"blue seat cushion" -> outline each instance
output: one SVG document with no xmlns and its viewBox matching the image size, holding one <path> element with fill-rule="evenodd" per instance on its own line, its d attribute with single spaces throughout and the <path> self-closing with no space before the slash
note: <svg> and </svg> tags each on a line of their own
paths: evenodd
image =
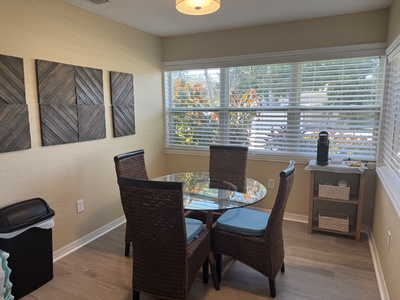
<svg viewBox="0 0 400 300">
<path fill-rule="evenodd" d="M 199 220 L 189 218 L 185 218 L 186 231 L 187 239 L 187 244 L 188 244 L 194 240 L 203 230 L 203 223 Z"/>
<path fill-rule="evenodd" d="M 235 209 L 231 209 L 225 212 L 217 221 L 216 227 L 223 230 L 235 233 L 246 235 L 256 236 L 260 236 L 264 235 L 265 231 L 269 218 L 269 214 L 250 209 L 240 208 Z"/>
</svg>

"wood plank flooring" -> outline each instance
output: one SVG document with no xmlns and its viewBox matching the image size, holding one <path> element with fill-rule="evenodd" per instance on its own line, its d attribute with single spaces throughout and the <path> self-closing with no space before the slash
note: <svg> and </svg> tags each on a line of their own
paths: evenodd
<svg viewBox="0 0 400 300">
<path fill-rule="evenodd" d="M 278 275 L 276 279 L 277 295 L 275 299 L 279 300 L 306 299 L 314 300 L 359 299 L 367 300 L 380 299 L 378 287 L 368 243 L 365 238 L 357 244 L 353 239 L 321 234 L 307 234 L 307 224 L 284 220 L 285 260 L 286 272 Z M 57 261 L 54 265 L 54 278 L 46 284 L 23 298 L 23 300 L 37 299 L 42 300 L 90 299 L 125 300 L 132 299 L 131 281 L 132 263 L 132 257 L 124 257 L 124 234 L 125 226 L 123 225 L 110 232 L 69 255 Z M 231 299 L 245 300 L 272 299 L 269 295 L 268 280 L 260 274 L 237 261 L 224 257 L 221 290 L 217 292 L 213 287 L 212 276 L 207 285 L 203 285 L 200 272 L 194 283 L 188 296 L 188 300 L 210 300 Z M 159 300 L 158 299 L 141 292 L 141 300 Z"/>
</svg>

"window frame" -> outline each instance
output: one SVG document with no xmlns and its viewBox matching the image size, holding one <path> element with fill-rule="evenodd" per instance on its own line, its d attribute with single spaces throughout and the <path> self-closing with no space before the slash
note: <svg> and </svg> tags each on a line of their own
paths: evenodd
<svg viewBox="0 0 400 300">
<path fill-rule="evenodd" d="M 163 71 L 172 71 L 196 69 L 218 68 L 266 64 L 292 63 L 299 62 L 338 59 L 343 59 L 364 57 L 371 56 L 385 56 L 386 43 L 374 43 L 370 44 L 347 46 L 335 47 L 312 49 L 296 51 L 290 51 L 278 52 L 255 55 L 246 55 L 218 58 L 190 60 L 169 62 L 163 62 Z M 202 149 L 178 149 L 167 146 L 167 137 L 165 140 L 165 153 L 202 155 Z M 261 154 L 256 152 L 251 157 L 255 159 L 273 161 L 285 161 L 290 157 L 285 155 Z M 296 156 L 297 161 L 305 163 L 316 157 L 305 154 Z M 164 110 L 164 116 L 167 117 L 167 107 Z M 168 132 L 167 128 L 168 124 L 165 124 L 165 132 Z M 165 97 L 163 102 L 166 103 Z"/>
<path fill-rule="evenodd" d="M 378 176 L 381 181 L 383 186 L 399 217 L 400 217 L 400 173 L 396 174 L 396 173 L 384 164 L 383 159 L 383 154 L 385 146 L 384 144 L 385 132 L 385 125 L 386 119 L 385 110 L 389 100 L 390 94 L 391 65 L 390 63 L 394 57 L 400 55 L 400 34 L 389 46 L 386 51 L 387 60 L 386 77 L 386 82 L 384 102 L 382 113 L 381 122 L 380 145 L 378 149 L 378 160 L 376 170 Z M 398 126 L 393 125 L 396 129 L 397 133 L 400 129 L 400 124 L 396 125 Z"/>
</svg>

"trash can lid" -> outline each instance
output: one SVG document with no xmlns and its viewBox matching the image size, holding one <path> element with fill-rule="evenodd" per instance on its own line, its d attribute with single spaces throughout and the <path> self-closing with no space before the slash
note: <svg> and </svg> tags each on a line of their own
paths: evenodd
<svg viewBox="0 0 400 300">
<path fill-rule="evenodd" d="M 46 201 L 40 198 L 35 198 L 23 201 L 6 206 L 0 209 L 0 233 L 6 233 L 18 230 L 32 225 L 41 222 L 54 216 L 55 212 L 49 206 Z"/>
</svg>

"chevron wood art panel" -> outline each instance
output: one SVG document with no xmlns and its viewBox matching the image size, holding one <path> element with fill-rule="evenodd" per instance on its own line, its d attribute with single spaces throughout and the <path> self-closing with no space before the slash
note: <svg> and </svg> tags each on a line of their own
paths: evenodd
<svg viewBox="0 0 400 300">
<path fill-rule="evenodd" d="M 8 152 L 27 149 L 31 148 L 31 143 L 28 110 L 25 97 L 25 92 L 23 66 L 23 59 L 16 57 L 0 55 L 0 152 Z"/>
</svg>

